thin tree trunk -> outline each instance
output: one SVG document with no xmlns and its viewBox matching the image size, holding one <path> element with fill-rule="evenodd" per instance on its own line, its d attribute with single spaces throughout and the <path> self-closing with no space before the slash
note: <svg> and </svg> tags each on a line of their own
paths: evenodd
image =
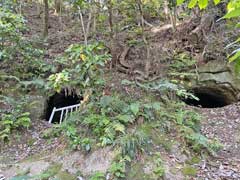
<svg viewBox="0 0 240 180">
<path fill-rule="evenodd" d="M 176 30 L 176 7 L 173 7 L 173 8 L 170 13 L 170 18 L 172 26 L 173 31 L 175 32 Z"/>
<path fill-rule="evenodd" d="M 81 24 L 84 37 L 84 44 L 87 45 L 88 43 L 86 33 L 84 22 L 82 13 L 81 8 L 79 5 L 78 8 L 80 19 Z"/>
<path fill-rule="evenodd" d="M 174 15 L 173 17 L 172 11 L 169 15 L 172 27 L 173 31 L 177 30 L 176 29 L 176 25 L 174 19 Z"/>
<path fill-rule="evenodd" d="M 44 0 L 44 22 L 43 37 L 46 38 L 47 38 L 48 34 L 48 29 L 49 21 L 48 23 L 49 19 L 49 11 L 48 0 Z"/>
<path fill-rule="evenodd" d="M 111 0 L 108 0 L 108 14 L 109 18 L 108 19 L 109 22 L 110 36 L 112 40 L 114 35 L 113 30 L 113 19 L 112 15 L 113 17 L 112 8 L 112 4 Z"/>
<path fill-rule="evenodd" d="M 172 28 L 175 33 L 176 29 L 176 9 L 175 4 L 173 8 L 174 9 L 170 9 L 169 7 L 169 3 L 168 0 L 164 0 L 164 11 L 165 15 L 167 18 L 167 20 L 170 20 L 172 27 Z"/>
<path fill-rule="evenodd" d="M 40 19 L 41 17 L 41 12 L 42 14 L 41 7 L 43 5 L 43 1 L 41 0 L 37 0 L 37 15 Z"/>
<path fill-rule="evenodd" d="M 113 69 L 111 68 L 116 67 L 117 63 L 117 56 L 115 48 L 115 40 L 114 35 L 113 20 L 113 7 L 112 0 L 108 0 L 107 2 L 108 14 L 108 21 L 110 33 L 110 47 L 112 58 L 110 69 Z"/>
<path fill-rule="evenodd" d="M 144 70 L 144 76 L 145 76 L 144 78 L 148 79 L 149 77 L 151 64 L 150 55 L 150 49 L 149 44 L 146 38 L 146 36 L 144 30 L 145 22 L 143 12 L 142 4 L 141 0 L 138 0 L 137 3 L 139 9 L 139 13 L 141 18 L 142 36 L 143 41 L 145 45 L 147 52 L 146 56 L 146 60 Z"/>
<path fill-rule="evenodd" d="M 166 17 L 167 17 L 168 20 L 169 18 L 169 13 L 168 0 L 164 0 L 164 5 L 163 3 L 164 8 L 164 12 Z"/>
<path fill-rule="evenodd" d="M 96 5 L 94 2 L 93 9 L 93 23 L 92 27 L 93 25 L 92 30 L 95 35 L 96 31 L 96 19 L 98 12 L 98 10 Z"/>
<path fill-rule="evenodd" d="M 82 13 L 81 8 L 82 7 L 78 6 L 79 13 L 81 24 L 84 37 L 84 44 L 87 45 L 88 43 L 88 37 L 90 30 L 91 23 L 92 17 L 92 9 L 89 10 L 89 13 L 87 26 L 85 29 L 85 26 L 84 21 Z"/>
<path fill-rule="evenodd" d="M 57 14 L 61 13 L 62 7 L 62 0 L 54 0 L 54 6 L 56 15 Z"/>
<path fill-rule="evenodd" d="M 87 39 L 90 33 L 90 28 L 92 20 L 92 14 L 93 10 L 91 9 L 89 10 L 88 21 L 86 31 L 86 35 Z M 91 6 L 91 8 L 92 8 L 92 7 Z"/>
</svg>

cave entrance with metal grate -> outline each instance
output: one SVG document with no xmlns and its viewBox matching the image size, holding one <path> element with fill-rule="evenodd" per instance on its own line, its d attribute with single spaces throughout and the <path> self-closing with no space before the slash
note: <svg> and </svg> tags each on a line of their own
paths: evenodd
<svg viewBox="0 0 240 180">
<path fill-rule="evenodd" d="M 48 99 L 47 104 L 46 113 L 45 117 L 46 121 L 50 121 L 49 120 L 53 111 L 54 107 L 57 108 L 62 108 L 74 105 L 79 104 L 82 99 L 83 98 L 79 96 L 75 93 L 67 94 L 66 95 L 64 91 L 59 92 L 61 93 L 56 93 Z M 61 111 L 57 112 L 55 112 L 53 117 L 51 123 L 59 123 L 60 121 L 61 115 Z M 65 116 L 66 113 L 62 112 L 65 113 L 61 116 Z M 63 117 L 62 119 L 64 119 Z"/>
</svg>

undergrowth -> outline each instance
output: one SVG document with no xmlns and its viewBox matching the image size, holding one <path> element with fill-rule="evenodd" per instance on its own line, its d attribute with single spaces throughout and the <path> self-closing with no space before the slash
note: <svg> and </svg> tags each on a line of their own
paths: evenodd
<svg viewBox="0 0 240 180">
<path fill-rule="evenodd" d="M 21 129 L 22 128 L 28 128 L 31 124 L 30 113 L 26 111 L 25 112 L 25 108 L 26 103 L 24 100 L 25 96 L 24 98 L 17 101 L 13 98 L 8 97 L 0 96 L 0 103 L 3 102 L 7 102 L 12 105 L 7 109 L 9 110 L 0 110 L 0 141 L 4 141 L 4 142 L 8 141 L 12 132 L 12 131 Z M 2 98 L 3 100 L 3 101 L 1 100 Z"/>
<path fill-rule="evenodd" d="M 153 150 L 152 145 L 157 142 L 153 140 L 153 131 L 160 133 L 166 137 L 175 134 L 176 141 L 181 140 L 182 144 L 189 148 L 192 153 L 200 154 L 206 152 L 210 154 L 213 154 L 221 148 L 221 144 L 216 140 L 211 140 L 200 133 L 200 126 L 201 116 L 197 113 L 191 110 L 187 110 L 182 103 L 173 103 L 165 105 L 156 102 L 152 102 L 132 100 L 127 100 L 122 96 L 117 95 L 109 96 L 94 96 L 93 94 L 88 103 L 84 104 L 80 110 L 80 111 L 74 113 L 62 123 L 63 124 L 56 129 L 57 132 L 61 131 L 68 140 L 70 145 L 74 149 L 84 150 L 87 153 L 96 148 L 110 145 L 116 148 L 120 152 L 109 170 L 110 175 L 117 179 L 124 179 L 126 172 L 127 174 L 126 167 L 132 161 Z M 155 159 L 157 165 L 154 171 L 155 175 L 162 177 L 164 174 L 164 170 L 160 154 L 157 154 Z M 171 145 L 165 145 L 166 149 L 171 149 Z M 162 141 L 158 143 L 166 144 L 166 142 Z"/>
</svg>

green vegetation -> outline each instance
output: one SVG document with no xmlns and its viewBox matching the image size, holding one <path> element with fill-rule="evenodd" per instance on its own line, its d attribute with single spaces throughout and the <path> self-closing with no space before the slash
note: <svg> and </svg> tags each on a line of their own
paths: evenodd
<svg viewBox="0 0 240 180">
<path fill-rule="evenodd" d="M 16 102 L 14 99 L 5 97 L 5 101 L 11 102 L 12 108 L 9 112 L 7 112 L 0 110 L 1 115 L 0 128 L 0 141 L 5 141 L 9 140 L 9 136 L 13 130 L 18 130 L 22 128 L 28 128 L 31 124 L 30 114 L 29 112 L 25 112 L 24 109 L 25 102 L 19 101 Z"/>
<path fill-rule="evenodd" d="M 239 18 L 240 16 L 240 2 L 237 0 L 229 0 L 227 6 L 227 13 L 221 18 L 224 19 Z M 239 46 L 240 38 L 237 39 L 237 40 L 229 44 L 228 44 L 227 48 L 234 47 L 235 49 L 229 56 L 229 60 L 230 62 L 237 61 L 235 68 L 238 73 L 240 69 L 240 50 Z M 190 2 L 188 2 L 188 6 L 189 8 L 193 8 L 198 5 L 200 9 L 206 9 L 210 3 L 209 4 L 209 0 L 199 0 L 201 1 L 195 0 L 190 0 Z M 214 4 L 217 5 L 222 2 L 225 2 L 221 0 L 213 0 Z M 177 0 L 177 5 L 180 5 L 186 1 L 184 0 Z M 237 22 L 235 26 L 238 28 L 239 28 L 239 22 Z M 237 46 L 237 50 L 236 48 Z"/>
<path fill-rule="evenodd" d="M 105 175 L 104 174 L 100 172 L 96 172 L 95 174 L 90 177 L 90 180 L 105 180 Z"/>
<path fill-rule="evenodd" d="M 179 151 L 192 160 L 180 162 L 181 173 L 185 176 L 195 176 L 198 172 L 194 165 L 199 163 L 202 155 L 209 156 L 215 155 L 223 146 L 217 139 L 210 139 L 201 133 L 201 114 L 188 107 L 180 101 L 184 99 L 200 100 L 188 90 L 192 88 L 192 80 L 198 80 L 198 67 L 208 62 L 211 58 L 205 58 L 208 48 L 207 43 L 212 40 L 212 35 L 218 37 L 218 33 L 225 30 L 214 29 L 214 23 L 218 20 L 224 20 L 229 29 L 222 41 L 229 43 L 238 36 L 233 27 L 230 35 L 232 24 L 239 28 L 240 0 L 225 1 L 217 0 L 210 1 L 206 0 L 124 0 L 120 1 L 114 0 L 103 1 L 61 0 L 38 2 L 22 2 L 14 0 L 0 0 L 0 124 L 0 136 L 1 146 L 10 141 L 13 134 L 20 141 L 22 132 L 32 133 L 26 141 L 29 147 L 34 146 L 34 133 L 26 131 L 40 119 L 32 119 L 29 108 L 35 103 L 28 99 L 28 95 L 44 95 L 48 97 L 56 93 L 75 94 L 82 97 L 80 109 L 66 116 L 62 124 L 54 125 L 41 131 L 41 138 L 49 143 L 61 137 L 71 150 L 82 151 L 84 156 L 99 148 L 111 146 L 113 150 L 118 152 L 106 173 L 98 172 L 87 176 L 92 180 L 98 180 L 105 179 L 108 174 L 111 180 L 125 179 L 136 175 L 146 179 L 160 179 L 164 177 L 169 169 L 165 167 L 165 158 L 161 152 L 170 153 L 175 145 L 179 145 Z M 43 179 L 74 179 L 75 177 L 62 170 L 62 164 L 54 164 L 46 171 L 39 175 L 32 177 L 28 176 L 29 172 L 24 172 L 12 179 L 29 179 L 34 178 Z M 230 62 L 236 61 L 236 70 L 240 71 L 240 50 L 239 46 L 240 38 L 227 45 L 226 50 L 224 58 L 229 58 Z M 203 17 L 204 11 L 212 13 L 211 22 L 206 25 Z M 40 19 L 44 27 L 37 27 L 31 20 Z M 40 11 L 30 17 L 30 5 Z M 149 163 L 149 173 L 144 172 L 143 163 Z M 211 37 L 206 36 L 211 30 Z M 211 59 L 218 58 L 218 54 Z M 216 9 L 216 14 L 211 12 Z M 135 171 L 141 171 L 138 175 Z"/>
<path fill-rule="evenodd" d="M 134 103 L 123 101 L 121 97 L 115 96 L 109 96 L 95 97 L 92 95 L 90 102 L 80 111 L 69 117 L 66 121 L 62 127 L 66 135 L 70 140 L 71 143 L 76 149 L 78 145 L 80 145 L 90 150 L 91 145 L 91 141 L 96 142 L 99 146 L 112 145 L 117 145 L 124 146 L 122 153 L 133 157 L 139 147 L 141 147 L 147 144 L 147 138 L 144 132 L 136 131 L 131 134 L 127 133 L 128 129 L 128 126 L 135 123 L 140 117 L 145 121 L 149 121 L 156 117 L 156 109 L 160 108 L 160 103 L 146 104 L 142 104 L 139 102 L 132 102 Z M 92 138 L 85 137 L 84 139 L 84 134 L 89 136 Z M 120 139 L 116 140 L 118 136 Z"/>
<path fill-rule="evenodd" d="M 62 89 L 67 88 L 71 89 L 76 88 L 80 89 L 84 92 L 80 92 L 80 94 L 85 94 L 84 90 L 91 88 L 93 89 L 97 85 L 103 85 L 102 69 L 99 67 L 104 66 L 104 64 L 111 58 L 107 53 L 101 54 L 99 52 L 104 49 L 103 44 L 97 43 L 91 44 L 86 46 L 78 44 L 74 44 L 67 48 L 64 55 L 61 57 L 56 59 L 56 66 L 61 66 L 63 70 L 55 74 L 50 75 L 49 80 L 49 88 L 59 93 Z"/>
<path fill-rule="evenodd" d="M 159 178 L 164 176 L 165 171 L 163 165 L 163 164 L 160 153 L 156 153 L 154 159 L 154 163 L 156 167 L 155 168 L 153 171 L 155 175 Z"/>
<path fill-rule="evenodd" d="M 187 176 L 195 176 L 197 172 L 196 168 L 195 168 L 191 166 L 187 166 L 182 169 L 184 170 L 182 170 L 184 175 Z"/>
<path fill-rule="evenodd" d="M 115 160 L 112 164 L 109 170 L 109 171 L 111 175 L 114 180 L 120 179 L 124 179 L 126 176 L 126 171 L 127 173 L 126 167 L 129 162 L 131 162 L 131 161 L 130 157 L 126 156 L 117 156 Z"/>
</svg>

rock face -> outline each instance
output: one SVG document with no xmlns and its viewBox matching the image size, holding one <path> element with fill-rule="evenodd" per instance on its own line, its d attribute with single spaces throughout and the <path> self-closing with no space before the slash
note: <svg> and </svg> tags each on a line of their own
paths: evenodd
<svg viewBox="0 0 240 180">
<path fill-rule="evenodd" d="M 97 150 L 89 154 L 85 155 L 82 152 L 78 151 L 73 152 L 69 154 L 69 153 L 59 158 L 58 154 L 53 160 L 54 162 L 61 163 L 64 170 L 72 174 L 76 174 L 79 170 L 83 176 L 88 176 L 96 172 L 101 172 L 106 173 L 110 166 L 115 156 L 115 152 L 110 149 L 112 148 L 108 147 L 106 147 Z"/>
<path fill-rule="evenodd" d="M 3 174 L 3 176 L 9 179 L 15 176 L 19 176 L 23 174 L 30 177 L 39 176 L 45 173 L 46 175 L 48 171 L 54 172 L 53 176 L 58 176 L 56 175 L 62 176 L 63 171 L 69 175 L 75 176 L 80 173 L 82 176 L 87 177 L 97 172 L 106 173 L 110 167 L 113 160 L 116 154 L 110 147 L 104 147 L 106 148 L 101 148 L 94 151 L 88 154 L 84 154 L 83 152 L 79 151 L 65 151 L 64 153 L 60 152 L 54 152 L 51 154 L 42 155 L 39 157 L 29 159 L 9 165 L 2 165 L 0 161 L 0 175 Z M 56 179 L 71 180 L 68 178 L 62 178 L 64 177 Z M 79 179 L 83 179 L 81 176 Z"/>
<path fill-rule="evenodd" d="M 44 115 L 46 110 L 47 102 L 47 98 L 43 96 L 39 95 L 31 95 L 30 97 L 29 95 L 27 99 L 28 103 L 26 109 L 26 111 L 30 112 L 31 121 L 32 120 L 36 120 L 43 119 L 44 117 Z"/>
<path fill-rule="evenodd" d="M 228 105 L 229 104 L 235 102 L 239 100 L 240 90 L 240 76 L 235 73 L 234 69 L 234 65 L 233 63 L 231 64 L 227 62 L 214 60 L 216 61 L 210 61 L 206 64 L 202 66 L 197 69 L 198 73 L 196 81 L 193 84 L 192 90 L 195 92 L 208 94 L 212 94 L 218 97 L 224 98 L 224 99 Z"/>
<path fill-rule="evenodd" d="M 38 175 L 47 170 L 47 169 L 50 165 L 50 163 L 42 160 L 38 160 L 40 161 L 28 162 L 23 162 L 16 165 L 16 164 L 12 166 L 5 171 L 3 173 L 4 177 L 11 179 L 13 177 L 18 175 L 22 173 L 23 174 L 28 174 L 32 176 Z"/>
</svg>

